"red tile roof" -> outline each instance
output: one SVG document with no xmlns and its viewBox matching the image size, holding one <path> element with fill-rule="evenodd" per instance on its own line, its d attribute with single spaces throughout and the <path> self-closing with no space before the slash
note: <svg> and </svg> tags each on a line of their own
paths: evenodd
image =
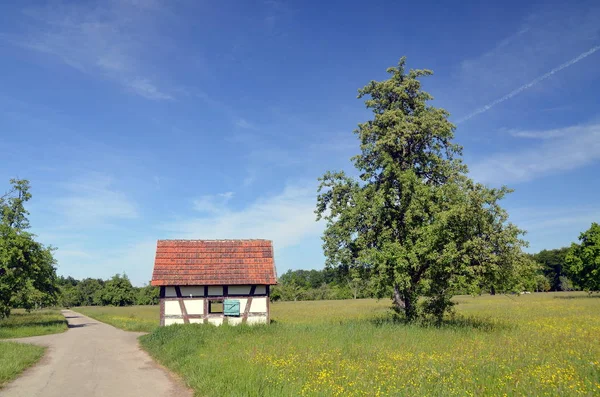
<svg viewBox="0 0 600 397">
<path fill-rule="evenodd" d="M 273 252 L 272 242 L 267 240 L 158 240 L 155 262 L 151 284 L 155 286 L 178 285 L 243 285 L 254 284 L 273 285 L 277 283 Z"/>
</svg>

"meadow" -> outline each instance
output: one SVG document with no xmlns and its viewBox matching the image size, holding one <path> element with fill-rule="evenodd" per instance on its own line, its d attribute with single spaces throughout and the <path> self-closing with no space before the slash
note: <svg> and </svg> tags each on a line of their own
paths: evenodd
<svg viewBox="0 0 600 397">
<path fill-rule="evenodd" d="M 600 298 L 580 293 L 541 293 L 519 296 L 457 297 L 457 316 L 440 328 L 396 323 L 388 319 L 389 302 L 369 300 L 282 302 L 271 305 L 273 322 L 270 326 L 240 327 L 218 327 L 193 325 L 158 328 L 158 307 L 100 308 L 85 308 L 81 311 L 93 316 L 94 310 L 102 313 L 99 319 L 116 325 L 139 320 L 142 328 L 153 332 L 140 338 L 141 344 L 157 360 L 180 375 L 200 396 L 296 396 L 375 396 L 379 395 L 434 396 L 566 396 L 600 396 Z"/>
<path fill-rule="evenodd" d="M 9 317 L 0 321 L 0 339 L 17 338 L 58 333 L 67 330 L 67 323 L 59 310 L 41 310 L 28 313 L 22 310 L 14 310 Z M 11 342 L 2 340 L 0 343 L 0 388 L 5 384 L 16 377 L 26 368 L 38 361 L 44 354 L 45 348 L 38 346 Z"/>
<path fill-rule="evenodd" d="M 80 313 L 116 327 L 127 331 L 140 332 L 150 332 L 159 326 L 159 310 L 158 306 L 127 306 L 123 307 L 103 306 L 85 306 L 71 309 Z"/>
</svg>

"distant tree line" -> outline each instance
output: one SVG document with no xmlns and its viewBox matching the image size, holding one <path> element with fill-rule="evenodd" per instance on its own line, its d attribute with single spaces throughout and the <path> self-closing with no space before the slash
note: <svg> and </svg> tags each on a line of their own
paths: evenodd
<svg viewBox="0 0 600 397">
<path fill-rule="evenodd" d="M 149 284 L 142 287 L 136 287 L 132 285 L 126 274 L 116 274 L 112 278 L 105 280 L 98 278 L 86 278 L 82 280 L 78 280 L 71 277 L 59 277 L 57 281 L 59 291 L 58 298 L 58 305 L 65 307 L 88 306 L 118 306 L 141 305 L 154 305 L 158 303 L 159 299 L 159 291 L 158 287 L 154 287 Z"/>
<path fill-rule="evenodd" d="M 600 291 L 600 225 L 594 222 L 591 227 L 580 235 L 580 244 L 573 243 L 571 247 L 544 250 L 527 256 L 535 265 L 528 267 L 529 271 L 520 273 L 516 279 L 504 284 L 484 284 L 469 288 L 456 288 L 453 293 L 478 295 L 485 293 L 517 293 L 525 291 L 536 292 L 581 291 L 596 292 Z M 335 267 L 318 270 L 289 270 L 279 277 L 277 286 L 272 289 L 271 300 L 278 301 L 326 300 L 372 298 L 376 297 L 375 288 L 369 280 L 358 277 L 353 277 L 348 269 Z"/>
<path fill-rule="evenodd" d="M 530 255 L 532 259 L 539 264 L 540 268 L 539 268 L 537 288 L 538 291 L 570 291 L 576 288 L 568 276 L 565 259 L 569 250 L 568 246 L 556 249 L 543 250 L 535 254 Z M 539 277 L 540 275 L 544 278 Z"/>
<path fill-rule="evenodd" d="M 326 268 L 322 270 L 289 270 L 278 278 L 278 284 L 271 290 L 271 301 L 327 300 L 354 299 L 371 298 L 376 296 L 370 283 L 360 278 L 353 277 L 349 274 L 348 269 L 338 269 Z"/>
</svg>

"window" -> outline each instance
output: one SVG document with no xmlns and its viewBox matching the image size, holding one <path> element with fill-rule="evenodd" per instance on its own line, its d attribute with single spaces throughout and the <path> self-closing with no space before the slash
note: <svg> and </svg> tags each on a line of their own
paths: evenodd
<svg viewBox="0 0 600 397">
<path fill-rule="evenodd" d="M 209 303 L 209 314 L 222 314 L 224 313 L 223 308 L 224 310 L 223 300 L 210 300 Z"/>
<path fill-rule="evenodd" d="M 225 301 L 224 299 L 223 307 L 224 315 L 229 316 L 240 316 L 240 301 L 238 300 L 226 299 Z"/>
<path fill-rule="evenodd" d="M 215 300 L 211 299 L 209 302 L 209 314 L 222 314 L 226 316 L 240 316 L 240 300 L 227 299 L 223 300 L 221 299 Z"/>
</svg>

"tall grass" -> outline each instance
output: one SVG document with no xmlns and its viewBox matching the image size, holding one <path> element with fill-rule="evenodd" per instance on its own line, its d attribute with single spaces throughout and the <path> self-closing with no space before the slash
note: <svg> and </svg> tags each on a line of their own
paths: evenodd
<svg viewBox="0 0 600 397">
<path fill-rule="evenodd" d="M 197 325 L 158 327 L 151 333 L 140 338 L 142 346 L 160 362 L 180 374 L 198 395 L 207 396 L 336 396 L 404 395 L 409 396 L 525 396 L 596 396 L 600 394 L 600 298 L 553 299 L 557 297 L 586 295 L 557 293 L 507 296 L 458 297 L 458 315 L 439 328 L 394 323 L 385 316 L 390 302 L 369 300 L 347 301 L 289 302 L 272 304 L 273 323 L 269 326 L 216 327 Z M 144 311 L 147 320 L 158 322 L 158 309 Z"/>
<path fill-rule="evenodd" d="M 26 337 L 58 333 L 67 330 L 67 322 L 59 310 L 41 310 L 28 313 L 22 310 L 14 310 L 9 317 L 0 321 L 0 339 L 7 338 L 15 338 Z M 20 374 L 26 368 L 38 361 L 44 354 L 45 348 L 37 346 L 25 344 L 4 341 L 0 341 L 0 388 Z"/>
<path fill-rule="evenodd" d="M 38 310 L 30 312 L 22 310 L 13 310 L 10 317 L 0 320 L 0 339 L 9 338 L 17 338 L 51 334 L 63 332 L 68 329 L 66 320 L 59 310 Z"/>
<path fill-rule="evenodd" d="M 44 354 L 45 348 L 38 346 L 9 342 L 0 342 L 0 388 L 20 374 L 23 370 L 38 361 L 42 356 Z"/>
</svg>

